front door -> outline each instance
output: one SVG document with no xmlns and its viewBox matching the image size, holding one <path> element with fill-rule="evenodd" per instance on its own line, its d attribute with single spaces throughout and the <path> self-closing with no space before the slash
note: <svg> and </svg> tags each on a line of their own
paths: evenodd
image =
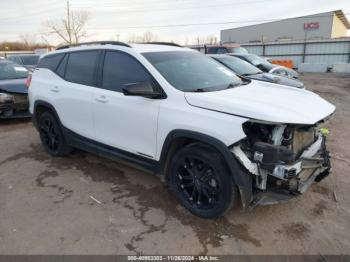
<svg viewBox="0 0 350 262">
<path fill-rule="evenodd" d="M 110 146 L 126 151 L 150 158 L 155 158 L 156 152 L 156 142 L 158 114 L 161 100 L 132 96 L 125 96 L 122 91 L 123 87 L 127 84 L 146 81 L 152 81 L 152 77 L 147 71 L 135 58 L 128 54 L 117 51 L 106 51 L 103 63 L 103 70 L 101 75 L 100 88 L 95 90 L 94 99 L 94 123 L 97 141 Z"/>
</svg>

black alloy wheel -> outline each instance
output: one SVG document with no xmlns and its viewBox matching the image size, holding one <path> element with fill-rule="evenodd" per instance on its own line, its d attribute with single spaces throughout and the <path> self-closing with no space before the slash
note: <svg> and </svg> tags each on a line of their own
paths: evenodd
<svg viewBox="0 0 350 262">
<path fill-rule="evenodd" d="M 204 163 L 201 159 L 189 156 L 184 158 L 179 164 L 177 170 L 176 176 L 176 180 L 177 190 L 183 194 L 183 197 L 187 199 L 189 203 L 199 209 L 210 209 L 214 207 L 219 198 L 219 194 L 220 188 L 216 176 L 215 172 L 211 166 L 207 163 Z"/>
<path fill-rule="evenodd" d="M 171 162 L 170 173 L 170 184 L 178 199 L 188 210 L 194 214 L 204 218 L 215 218 L 223 215 L 232 205 L 235 199 L 236 188 L 221 155 L 207 146 L 199 144 L 192 144 L 181 149 L 176 153 Z"/>
<path fill-rule="evenodd" d="M 43 119 L 40 124 L 40 131 L 42 135 L 42 141 L 44 144 L 49 150 L 53 152 L 57 151 L 57 150 L 59 146 L 58 132 L 55 130 L 53 122 L 50 118 Z"/>
<path fill-rule="evenodd" d="M 59 123 L 55 117 L 51 112 L 47 111 L 42 114 L 39 118 L 38 124 L 41 141 L 43 146 L 48 153 L 53 156 L 63 156 L 68 154 L 71 152 L 72 148 L 68 146 L 62 133 L 60 128 Z"/>
</svg>

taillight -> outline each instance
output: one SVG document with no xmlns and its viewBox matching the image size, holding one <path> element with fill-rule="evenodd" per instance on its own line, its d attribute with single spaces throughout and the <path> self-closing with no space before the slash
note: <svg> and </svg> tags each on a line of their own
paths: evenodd
<svg viewBox="0 0 350 262">
<path fill-rule="evenodd" d="M 30 76 L 29 74 L 25 82 L 25 83 L 28 89 L 31 83 L 32 77 L 31 73 Z"/>
</svg>

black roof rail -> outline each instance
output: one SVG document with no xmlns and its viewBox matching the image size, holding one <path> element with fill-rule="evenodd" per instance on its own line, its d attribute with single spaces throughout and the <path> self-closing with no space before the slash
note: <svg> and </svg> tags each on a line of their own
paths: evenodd
<svg viewBox="0 0 350 262">
<path fill-rule="evenodd" d="M 94 41 L 92 42 L 86 42 L 70 45 L 66 45 L 58 47 L 56 50 L 66 49 L 67 48 L 79 46 L 88 45 L 116 45 L 128 47 L 132 48 L 131 47 L 131 46 L 123 42 L 117 41 Z"/>
<path fill-rule="evenodd" d="M 172 42 L 145 42 L 141 44 L 150 44 L 161 45 L 165 45 L 179 47 L 184 47 L 180 45 Z"/>
</svg>

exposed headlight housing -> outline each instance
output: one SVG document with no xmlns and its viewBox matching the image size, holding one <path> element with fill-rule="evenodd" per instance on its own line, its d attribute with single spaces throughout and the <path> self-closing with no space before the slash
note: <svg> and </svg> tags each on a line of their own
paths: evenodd
<svg viewBox="0 0 350 262">
<path fill-rule="evenodd" d="M 11 95 L 4 93 L 0 93 L 0 103 L 12 103 L 14 101 L 14 97 Z"/>
</svg>

